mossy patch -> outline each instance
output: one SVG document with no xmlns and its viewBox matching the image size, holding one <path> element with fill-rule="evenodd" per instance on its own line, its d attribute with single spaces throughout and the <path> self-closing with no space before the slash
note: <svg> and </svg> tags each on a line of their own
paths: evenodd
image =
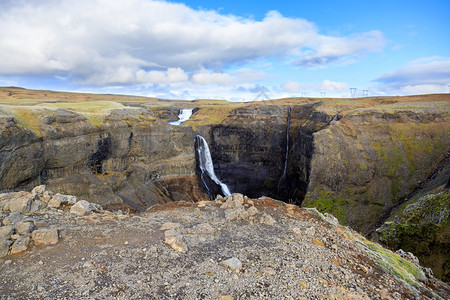
<svg viewBox="0 0 450 300">
<path fill-rule="evenodd" d="M 318 195 L 317 199 L 311 200 L 306 199 L 302 204 L 302 206 L 307 207 L 315 207 L 319 212 L 324 213 L 329 213 L 333 215 L 343 224 L 345 224 L 347 219 L 346 210 L 346 206 L 348 205 L 348 201 L 336 195 L 331 191 L 330 191 L 325 188 L 321 187 L 322 188 L 316 188 L 314 192 Z"/>
</svg>

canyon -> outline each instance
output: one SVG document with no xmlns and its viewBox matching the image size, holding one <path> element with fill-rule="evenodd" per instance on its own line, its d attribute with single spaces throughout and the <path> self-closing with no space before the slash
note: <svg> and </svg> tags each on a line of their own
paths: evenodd
<svg viewBox="0 0 450 300">
<path fill-rule="evenodd" d="M 216 177 L 233 193 L 238 192 L 253 198 L 264 196 L 305 207 L 316 207 L 320 212 L 334 214 L 340 222 L 383 242 L 383 232 L 376 230 L 401 215 L 406 208 L 426 196 L 422 190 L 432 194 L 445 193 L 438 198 L 443 204 L 434 212 L 446 216 L 437 221 L 432 241 L 420 259 L 435 255 L 440 257 L 439 264 L 429 263 L 439 278 L 448 278 L 449 225 L 448 220 L 448 192 L 450 137 L 450 94 L 395 97 L 370 97 L 355 99 L 290 98 L 238 104 L 216 100 L 174 101 L 159 99 L 111 95 L 76 94 L 46 91 L 34 91 L 17 88 L 0 88 L 0 191 L 29 190 L 43 183 L 52 191 L 76 196 L 101 205 L 107 209 L 119 209 L 140 212 L 155 205 L 175 201 L 200 202 L 224 193 L 223 189 L 215 188 L 208 194 L 202 181 L 196 141 L 200 135 L 209 147 Z M 192 109 L 192 116 L 179 125 L 168 124 L 177 120 L 181 109 Z M 402 243 L 391 247 L 404 247 Z"/>
</svg>

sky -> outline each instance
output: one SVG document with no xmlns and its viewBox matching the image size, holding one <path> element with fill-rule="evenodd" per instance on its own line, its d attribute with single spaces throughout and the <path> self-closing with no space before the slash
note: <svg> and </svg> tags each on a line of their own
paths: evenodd
<svg viewBox="0 0 450 300">
<path fill-rule="evenodd" d="M 354 97 L 382 95 L 405 95 L 450 92 L 450 1 L 446 0 L 308 1 L 244 1 L 240 0 L 214 1 L 200 0 L 178 1 L 126 0 L 0 0 L 0 86 L 18 86 L 31 89 L 137 95 L 173 99 L 224 99 L 238 102 L 266 98 L 301 97 L 350 97 L 354 87 Z"/>
</svg>

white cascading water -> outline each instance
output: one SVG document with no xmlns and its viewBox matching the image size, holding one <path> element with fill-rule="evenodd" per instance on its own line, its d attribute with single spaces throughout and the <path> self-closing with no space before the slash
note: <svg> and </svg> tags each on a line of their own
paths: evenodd
<svg viewBox="0 0 450 300">
<path fill-rule="evenodd" d="M 278 194 L 279 192 L 282 181 L 286 179 L 287 168 L 288 164 L 289 150 L 289 135 L 290 127 L 291 109 L 289 105 L 288 108 L 287 126 L 286 135 L 286 148 L 285 161 L 283 173 L 281 177 L 280 178 L 278 185 Z"/>
<path fill-rule="evenodd" d="M 169 124 L 174 125 L 180 125 L 184 122 L 188 120 L 192 115 L 192 113 L 193 109 L 181 109 L 178 116 L 179 120 L 171 122 L 169 122 Z"/>
<path fill-rule="evenodd" d="M 205 139 L 201 135 L 196 135 L 198 145 L 197 150 L 199 159 L 199 163 L 200 169 L 203 174 L 206 173 L 216 184 L 220 186 L 222 191 L 223 195 L 227 197 L 231 195 L 230 191 L 226 184 L 222 183 L 217 177 L 214 172 L 214 168 L 210 152 L 209 147 Z"/>
</svg>

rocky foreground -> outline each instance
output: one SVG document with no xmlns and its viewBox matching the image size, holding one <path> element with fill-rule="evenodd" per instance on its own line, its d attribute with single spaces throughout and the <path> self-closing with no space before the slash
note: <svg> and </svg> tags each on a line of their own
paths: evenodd
<svg viewBox="0 0 450 300">
<path fill-rule="evenodd" d="M 211 202 L 190 203 L 179 202 L 156 206 L 139 215 L 129 215 L 118 212 L 109 212 L 96 205 L 72 196 L 50 193 L 42 185 L 30 192 L 0 193 L 0 299 L 278 299 L 449 299 L 450 287 L 434 278 L 429 269 L 423 269 L 412 255 L 402 252 L 395 254 L 368 240 L 346 227 L 341 226 L 332 215 L 318 213 L 315 209 L 303 209 L 264 197 L 253 199 L 237 194 Z"/>
</svg>

